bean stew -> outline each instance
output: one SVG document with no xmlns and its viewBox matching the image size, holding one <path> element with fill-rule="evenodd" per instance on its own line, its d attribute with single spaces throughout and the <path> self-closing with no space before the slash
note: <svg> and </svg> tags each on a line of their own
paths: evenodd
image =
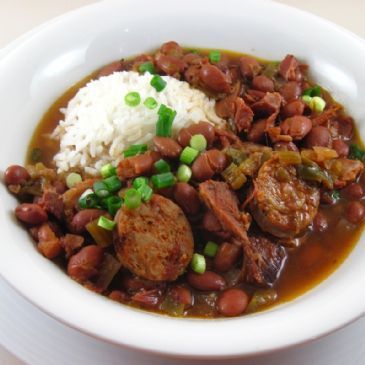
<svg viewBox="0 0 365 365">
<path fill-rule="evenodd" d="M 104 67 L 73 86 L 52 105 L 37 127 L 30 143 L 25 166 L 14 165 L 7 168 L 3 181 L 19 201 L 14 214 L 34 240 L 40 253 L 57 264 L 72 278 L 87 288 L 121 303 L 172 316 L 213 318 L 238 316 L 260 311 L 295 298 L 317 285 L 332 273 L 348 256 L 362 232 L 365 215 L 365 179 L 364 170 L 365 152 L 353 120 L 328 92 L 308 77 L 308 66 L 291 54 L 279 62 L 261 60 L 248 55 L 218 50 L 194 50 L 183 48 L 175 42 L 166 42 L 156 52 L 114 62 Z M 204 120 L 181 129 L 174 136 L 169 128 L 177 113 L 165 105 L 160 105 L 155 137 L 145 145 L 132 145 L 124 152 L 124 160 L 103 166 L 98 177 L 76 169 L 60 174 L 52 159 L 59 149 L 59 142 L 49 136 L 64 116 L 60 111 L 88 81 L 123 71 L 149 72 L 154 75 L 152 83 L 157 91 L 164 87 L 163 75 L 172 76 L 203 92 L 214 101 L 216 114 L 225 121 L 224 127 L 218 127 Z M 129 95 L 125 102 L 132 108 L 140 95 Z M 151 97 L 145 104 L 149 109 L 155 106 Z"/>
</svg>

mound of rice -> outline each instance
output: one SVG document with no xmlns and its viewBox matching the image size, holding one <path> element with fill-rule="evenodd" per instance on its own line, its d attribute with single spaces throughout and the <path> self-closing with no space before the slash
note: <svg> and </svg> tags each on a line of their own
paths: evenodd
<svg viewBox="0 0 365 365">
<path fill-rule="evenodd" d="M 135 72 L 122 71 L 90 82 L 82 88 L 69 103 L 66 109 L 62 110 L 65 116 L 51 136 L 60 140 L 60 151 L 55 155 L 54 159 L 59 172 L 66 172 L 73 168 L 82 168 L 87 174 L 97 175 L 103 165 L 110 162 L 116 165 L 123 158 L 122 152 L 132 144 L 138 144 L 145 143 L 150 145 L 155 134 L 155 128 L 158 117 L 157 112 L 161 103 L 177 111 L 173 124 L 173 130 L 174 136 L 182 128 L 201 121 L 207 121 L 217 125 L 224 122 L 215 113 L 215 101 L 209 98 L 201 91 L 191 88 L 189 84 L 171 77 L 163 76 L 167 84 L 163 91 L 157 92 L 150 84 L 152 75 L 148 73 L 141 75 Z M 127 106 L 124 101 L 125 94 L 135 90 L 141 97 L 141 103 L 135 107 Z M 143 101 L 148 97 L 153 97 L 158 103 L 158 107 L 152 110 L 143 105 Z"/>
</svg>

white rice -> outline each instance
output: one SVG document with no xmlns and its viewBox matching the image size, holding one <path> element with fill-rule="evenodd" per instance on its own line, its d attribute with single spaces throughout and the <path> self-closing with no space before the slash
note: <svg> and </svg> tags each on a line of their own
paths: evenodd
<svg viewBox="0 0 365 365">
<path fill-rule="evenodd" d="M 59 173 L 66 172 L 72 168 L 82 168 L 87 174 L 97 175 L 103 165 L 110 162 L 116 165 L 123 157 L 121 153 L 131 145 L 145 143 L 150 145 L 155 132 L 156 123 L 158 118 L 157 112 L 160 104 L 164 104 L 177 112 L 173 125 L 173 132 L 174 136 L 182 128 L 201 121 L 207 121 L 218 125 L 225 122 L 215 114 L 215 101 L 209 98 L 201 91 L 191 88 L 189 84 L 168 76 L 162 78 L 168 83 L 163 91 L 157 92 L 150 84 L 152 76 L 148 73 L 141 75 L 135 72 L 129 72 L 123 71 L 89 82 L 85 87 L 81 88 L 73 99 L 69 103 L 66 109 L 62 110 L 64 117 L 51 136 L 60 140 L 60 150 L 54 157 Z M 135 90 L 141 97 L 141 103 L 135 107 L 127 106 L 124 101 L 125 94 Z M 143 101 L 148 97 L 153 97 L 158 103 L 158 107 L 152 110 L 143 105 Z"/>
</svg>

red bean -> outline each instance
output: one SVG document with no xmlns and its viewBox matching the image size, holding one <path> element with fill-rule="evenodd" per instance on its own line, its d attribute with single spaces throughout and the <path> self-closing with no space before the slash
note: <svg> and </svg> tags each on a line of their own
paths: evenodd
<svg viewBox="0 0 365 365">
<path fill-rule="evenodd" d="M 218 67 L 209 64 L 202 66 L 199 75 L 201 81 L 206 88 L 213 92 L 224 93 L 228 93 L 230 90 L 230 85 L 226 76 Z"/>
<path fill-rule="evenodd" d="M 86 228 L 86 225 L 92 221 L 98 218 L 102 215 L 106 214 L 107 213 L 103 210 L 97 209 L 83 209 L 85 210 L 80 210 L 73 218 L 70 225 L 70 228 L 73 233 L 79 234 L 85 232 Z"/>
<path fill-rule="evenodd" d="M 165 42 L 160 48 L 160 52 L 166 55 L 172 56 L 174 57 L 181 58 L 183 55 L 183 50 L 182 48 L 177 42 L 173 41 L 168 41 L 170 42 Z"/>
<path fill-rule="evenodd" d="M 226 242 L 225 242 L 219 246 L 218 250 L 214 259 L 214 269 L 220 272 L 225 272 L 232 268 L 233 266 L 236 262 L 237 261 L 241 251 L 239 246 Z"/>
<path fill-rule="evenodd" d="M 301 87 L 299 83 L 294 81 L 290 81 L 285 84 L 281 87 L 279 91 L 280 93 L 287 102 L 298 99 L 302 92 Z"/>
<path fill-rule="evenodd" d="M 187 275 L 187 280 L 190 286 L 191 286 L 195 289 L 205 291 L 217 291 L 222 290 L 226 287 L 226 283 L 223 277 L 211 271 L 206 271 L 202 274 L 198 274 L 190 271 Z"/>
<path fill-rule="evenodd" d="M 258 61 L 254 58 L 248 56 L 244 56 L 239 59 L 240 69 L 241 73 L 244 78 L 251 79 L 258 74 L 261 70 L 261 66 Z"/>
<path fill-rule="evenodd" d="M 329 131 L 327 127 L 321 126 L 314 126 L 310 132 L 307 136 L 305 142 L 307 147 L 311 148 L 315 146 L 328 147 L 330 146 L 331 142 L 331 136 Z"/>
<path fill-rule="evenodd" d="M 18 206 L 15 210 L 15 214 L 17 218 L 21 221 L 30 225 L 38 225 L 47 221 L 48 219 L 47 213 L 38 205 L 37 204 L 23 203 Z"/>
<path fill-rule="evenodd" d="M 355 201 L 351 201 L 347 206 L 345 211 L 345 215 L 348 221 L 354 224 L 358 224 L 359 223 L 364 219 L 365 215 L 365 208 L 361 202 Z"/>
<path fill-rule="evenodd" d="M 293 100 L 285 105 L 282 109 L 282 115 L 285 119 L 286 118 L 292 117 L 298 115 L 303 115 L 305 107 L 305 104 L 300 100 Z"/>
<path fill-rule="evenodd" d="M 218 173 L 223 171 L 227 163 L 227 159 L 225 154 L 221 151 L 214 149 L 212 149 L 201 154 L 194 162 L 192 166 L 192 173 L 194 178 L 199 181 L 203 181 L 212 178 L 214 174 Z"/>
<path fill-rule="evenodd" d="M 268 77 L 264 75 L 258 75 L 253 78 L 252 85 L 253 89 L 259 90 L 265 92 L 273 92 L 274 90 L 274 84 L 273 80 Z"/>
<path fill-rule="evenodd" d="M 313 230 L 316 232 L 323 232 L 327 230 L 329 225 L 327 217 L 322 212 L 318 212 L 315 217 L 313 221 Z"/>
<path fill-rule="evenodd" d="M 188 146 L 193 135 L 200 134 L 204 135 L 205 139 L 207 140 L 208 146 L 212 145 L 215 139 L 215 132 L 214 128 L 211 124 L 207 122 L 202 121 L 196 124 L 193 124 L 186 128 L 182 128 L 179 133 L 177 137 L 177 140 L 179 144 L 183 147 Z"/>
<path fill-rule="evenodd" d="M 161 70 L 168 75 L 175 76 L 173 75 L 180 74 L 184 69 L 184 63 L 182 60 L 172 56 L 166 55 L 160 53 L 155 56 L 155 62 L 157 67 Z"/>
<path fill-rule="evenodd" d="M 123 65 L 120 60 L 107 65 L 100 70 L 98 74 L 98 78 L 100 77 L 107 76 L 114 73 L 115 72 L 122 71 L 123 69 Z"/>
<path fill-rule="evenodd" d="M 275 142 L 274 149 L 276 151 L 295 151 L 295 152 L 299 151 L 296 145 L 292 142 L 277 142 L 276 144 Z"/>
<path fill-rule="evenodd" d="M 310 131 L 312 128 L 312 123 L 310 119 L 306 117 L 302 116 L 296 116 L 288 118 L 282 122 L 280 126 L 283 133 L 286 134 L 290 135 L 293 139 L 294 140 L 300 140 L 304 138 Z"/>
<path fill-rule="evenodd" d="M 350 184 L 342 190 L 343 194 L 348 198 L 354 200 L 358 200 L 364 197 L 364 190 L 362 186 L 360 184 L 356 183 L 352 183 Z"/>
<path fill-rule="evenodd" d="M 103 249 L 96 245 L 91 245 L 83 248 L 76 254 L 71 257 L 68 263 L 67 270 L 68 275 L 77 281 L 84 282 L 90 279 L 96 275 L 101 264 L 103 259 Z"/>
<path fill-rule="evenodd" d="M 186 214 L 190 215 L 190 214 L 194 215 L 198 213 L 200 209 L 200 200 L 198 192 L 192 186 L 187 183 L 180 182 L 175 185 L 174 190 L 174 198 L 177 203 L 182 209 Z"/>
<path fill-rule="evenodd" d="M 192 306 L 193 302 L 193 297 L 191 291 L 187 288 L 179 286 L 175 286 L 177 287 L 172 288 L 170 292 L 171 295 L 174 300 L 182 304 L 186 307 Z"/>
<path fill-rule="evenodd" d="M 262 141 L 265 135 L 266 121 L 266 119 L 262 119 L 258 121 L 253 123 L 251 126 L 251 128 L 247 136 L 248 140 L 253 142 L 257 143 Z"/>
<path fill-rule="evenodd" d="M 237 288 L 233 288 L 225 291 L 219 295 L 217 302 L 217 308 L 219 313 L 224 316 L 237 316 L 243 313 L 247 309 L 249 299 L 247 294 L 242 290 Z"/>
<path fill-rule="evenodd" d="M 349 153 L 349 146 L 345 141 L 338 139 L 336 140 L 334 140 L 332 144 L 332 148 L 338 153 L 339 157 L 347 157 Z"/>
<path fill-rule="evenodd" d="M 160 153 L 163 157 L 174 158 L 178 158 L 182 150 L 181 146 L 177 143 L 174 139 L 166 137 L 162 137 L 156 136 L 153 140 L 154 144 Z"/>
<path fill-rule="evenodd" d="M 17 165 L 12 165 L 7 168 L 4 174 L 4 180 L 6 185 L 14 185 L 23 184 L 28 180 L 30 179 L 30 176 L 28 172 L 24 167 Z"/>
</svg>

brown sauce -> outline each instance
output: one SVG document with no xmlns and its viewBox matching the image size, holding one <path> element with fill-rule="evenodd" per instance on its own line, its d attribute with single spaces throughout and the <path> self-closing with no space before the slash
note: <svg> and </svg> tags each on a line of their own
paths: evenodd
<svg viewBox="0 0 365 365">
<path fill-rule="evenodd" d="M 320 210 L 324 212 L 329 221 L 329 229 L 322 233 L 313 233 L 310 229 L 304 244 L 297 248 L 288 249 L 288 259 L 285 266 L 284 271 L 274 287 L 279 298 L 274 305 L 289 301 L 303 294 L 323 281 L 341 265 L 355 246 L 363 230 L 363 225 L 356 226 L 350 223 L 342 216 L 348 201 L 342 197 L 336 205 L 321 205 Z M 48 137 L 63 117 L 60 108 L 65 108 L 76 92 L 98 73 L 95 72 L 68 89 L 49 109 L 45 114 L 38 125 L 30 142 L 26 159 L 26 163 L 34 163 L 32 156 L 35 149 L 41 150 L 41 155 L 37 162 L 42 162 L 47 166 L 54 166 L 52 158 L 59 149 L 58 143 Z M 191 316 L 201 316 L 208 317 L 213 316 L 211 309 L 212 294 L 194 291 L 195 297 L 195 304 L 192 310 L 186 313 Z M 362 145 L 357 131 L 351 142 Z M 230 52 L 225 52 L 232 59 L 239 58 L 241 54 Z M 325 94 L 326 102 L 334 103 L 329 94 Z M 252 293 L 254 289 L 246 286 L 245 289 Z M 229 273 L 225 276 L 233 274 Z"/>
</svg>

